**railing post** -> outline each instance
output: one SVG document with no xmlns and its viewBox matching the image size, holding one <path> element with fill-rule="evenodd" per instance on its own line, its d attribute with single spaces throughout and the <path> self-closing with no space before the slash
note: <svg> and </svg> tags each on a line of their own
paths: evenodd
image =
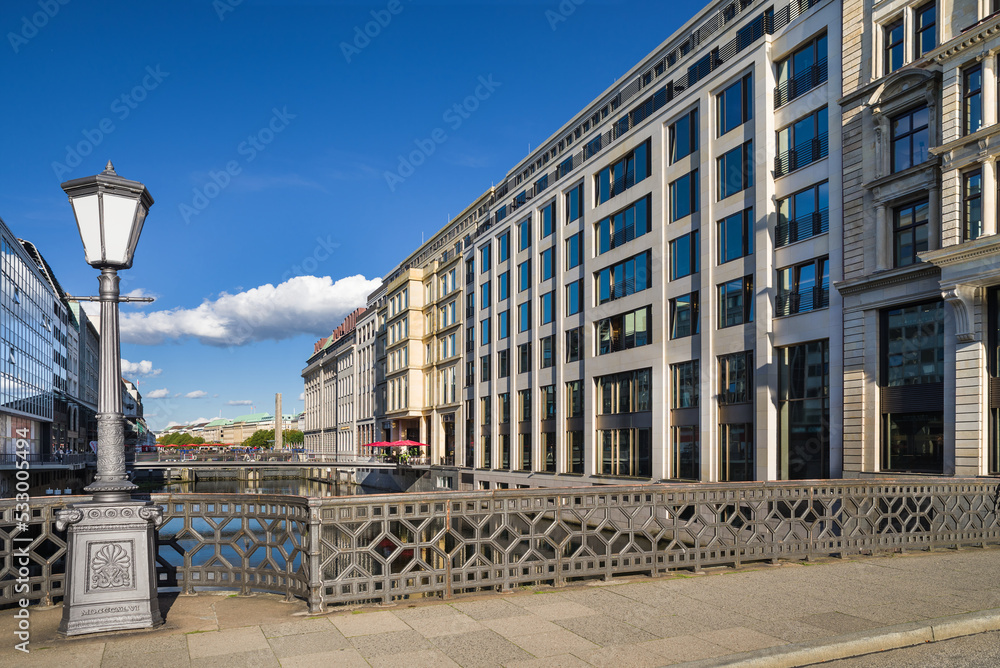
<svg viewBox="0 0 1000 668">
<path fill-rule="evenodd" d="M 306 562 L 307 568 L 306 574 L 309 592 L 308 602 L 310 614 L 320 614 L 324 612 L 323 584 L 320 545 L 320 540 L 322 520 L 321 515 L 322 499 L 310 498 L 307 505 L 309 515 L 308 522 L 308 550 Z"/>
</svg>

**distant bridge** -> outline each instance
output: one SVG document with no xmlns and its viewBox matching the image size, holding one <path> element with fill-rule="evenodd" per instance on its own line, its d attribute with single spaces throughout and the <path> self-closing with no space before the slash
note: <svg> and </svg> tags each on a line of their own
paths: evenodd
<svg viewBox="0 0 1000 668">
<path fill-rule="evenodd" d="M 298 453 L 265 453 L 258 455 L 250 455 L 223 453 L 190 454 L 138 453 L 132 467 L 136 471 L 175 469 L 194 469 L 198 470 L 213 469 L 303 468 L 308 469 L 343 468 L 394 469 L 398 466 L 396 462 L 382 461 L 374 457 L 362 457 L 351 455 L 305 455 Z M 408 463 L 412 465 L 426 462 L 416 462 L 411 459 Z"/>
</svg>

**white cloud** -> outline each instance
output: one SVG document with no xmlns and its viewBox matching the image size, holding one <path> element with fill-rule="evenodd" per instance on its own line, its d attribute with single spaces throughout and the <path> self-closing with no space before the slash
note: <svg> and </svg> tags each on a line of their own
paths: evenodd
<svg viewBox="0 0 1000 668">
<path fill-rule="evenodd" d="M 165 388 L 153 390 L 145 395 L 145 399 L 158 399 L 168 397 L 170 394 L 169 390 Z"/>
<path fill-rule="evenodd" d="M 159 375 L 163 369 L 153 369 L 152 361 L 146 360 L 142 360 L 138 362 L 131 362 L 121 357 L 121 370 L 123 375 L 128 376 L 141 376 L 154 377 Z"/>
<path fill-rule="evenodd" d="M 199 390 L 189 392 L 184 395 L 187 398 L 195 399 L 200 398 L 207 396 L 207 391 Z"/>
<path fill-rule="evenodd" d="M 233 406 L 249 406 L 253 404 L 252 400 L 231 400 L 226 402 L 226 405 Z"/>
<path fill-rule="evenodd" d="M 158 297 L 142 288 L 136 288 L 126 293 L 123 296 L 139 298 L 154 298 Z M 148 306 L 148 302 L 134 302 L 130 305 L 142 307 Z"/>
<path fill-rule="evenodd" d="M 305 392 L 301 392 L 298 398 L 299 401 L 304 401 L 305 396 L 304 393 Z"/>
<path fill-rule="evenodd" d="M 380 285 L 381 280 L 357 275 L 334 281 L 329 277 L 297 276 L 277 285 L 268 284 L 233 294 L 223 293 L 215 300 L 207 300 L 194 309 L 179 308 L 148 313 L 125 313 L 121 315 L 121 338 L 126 344 L 155 345 L 173 339 L 194 338 L 204 344 L 216 346 L 239 346 L 265 340 L 279 341 L 302 334 L 317 336 L 328 334 L 348 314 L 365 303 L 368 295 Z"/>
</svg>

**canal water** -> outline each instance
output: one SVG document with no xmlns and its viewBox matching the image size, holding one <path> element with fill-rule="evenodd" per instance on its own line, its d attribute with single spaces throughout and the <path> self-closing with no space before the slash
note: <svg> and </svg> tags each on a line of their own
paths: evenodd
<svg viewBox="0 0 1000 668">
<path fill-rule="evenodd" d="M 149 483 L 142 485 L 143 491 L 151 493 L 200 493 L 223 494 L 264 494 L 295 495 L 313 497 L 330 497 L 382 493 L 386 491 L 345 483 L 326 483 L 313 480 L 289 478 L 265 478 L 258 480 L 249 481 L 233 479 L 205 479 L 193 482 Z"/>
</svg>

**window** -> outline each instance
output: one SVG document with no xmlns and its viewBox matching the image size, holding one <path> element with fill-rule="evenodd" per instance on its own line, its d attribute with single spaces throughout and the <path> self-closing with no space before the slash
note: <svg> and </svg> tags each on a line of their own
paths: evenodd
<svg viewBox="0 0 1000 668">
<path fill-rule="evenodd" d="M 491 248 L 489 244 L 487 244 L 480 248 L 480 256 L 481 272 L 484 273 L 488 271 L 490 267 L 490 254 Z"/>
<path fill-rule="evenodd" d="M 531 421 L 531 390 L 529 389 L 518 391 L 518 420 L 522 422 Z"/>
<path fill-rule="evenodd" d="M 927 106 L 922 106 L 891 119 L 891 172 L 895 173 L 925 162 L 929 156 L 929 114 Z"/>
<path fill-rule="evenodd" d="M 498 237 L 498 263 L 506 262 L 509 258 L 509 243 L 510 233 L 506 232 Z"/>
<path fill-rule="evenodd" d="M 555 385 L 548 385 L 540 388 L 541 402 L 540 400 L 541 414 L 540 419 L 544 420 L 556 418 L 556 406 Z"/>
<path fill-rule="evenodd" d="M 470 360 L 466 362 L 466 371 L 465 386 L 471 386 L 475 384 L 474 361 Z"/>
<path fill-rule="evenodd" d="M 651 307 L 648 306 L 601 320 L 595 322 L 598 348 L 597 354 L 602 355 L 648 345 L 651 341 Z"/>
<path fill-rule="evenodd" d="M 518 265 L 518 293 L 527 289 L 531 286 L 531 269 L 530 260 L 526 260 L 526 261 Z"/>
<path fill-rule="evenodd" d="M 555 269 L 554 247 L 547 249 L 540 254 L 541 266 L 541 270 L 540 283 L 553 278 Z"/>
<path fill-rule="evenodd" d="M 509 296 L 509 271 L 506 271 L 498 276 L 498 303 L 507 300 Z"/>
<path fill-rule="evenodd" d="M 963 238 L 967 241 L 976 239 L 982 236 L 984 230 L 983 223 L 982 196 L 982 173 L 981 168 L 963 175 Z"/>
<path fill-rule="evenodd" d="M 583 335 L 583 328 L 579 327 L 566 331 L 566 338 L 567 362 L 572 362 L 579 361 L 582 357 Z"/>
<path fill-rule="evenodd" d="M 540 338 L 541 355 L 540 366 L 542 368 L 549 368 L 555 366 L 555 340 L 553 335 Z"/>
<path fill-rule="evenodd" d="M 523 221 L 517 226 L 518 236 L 518 250 L 523 251 L 531 247 L 531 222 L 529 218 L 528 220 Z"/>
<path fill-rule="evenodd" d="M 670 339 L 676 339 L 698 334 L 700 330 L 698 308 L 698 293 L 694 292 L 670 300 L 670 308 L 671 328 Z"/>
<path fill-rule="evenodd" d="M 679 237 L 669 242 L 670 252 L 670 280 L 674 280 L 699 272 L 699 231 L 695 230 L 687 234 Z"/>
<path fill-rule="evenodd" d="M 647 478 L 651 476 L 651 428 L 641 428 L 639 429 L 622 429 L 598 430 L 597 435 L 599 446 L 599 469 L 602 475 L 608 475 Z"/>
<path fill-rule="evenodd" d="M 466 260 L 466 282 L 471 284 L 474 280 L 474 259 Z"/>
<path fill-rule="evenodd" d="M 486 355 L 481 357 L 481 366 L 480 381 L 486 381 L 490 380 L 490 356 Z"/>
<path fill-rule="evenodd" d="M 487 318 L 481 321 L 481 332 L 480 345 L 488 345 L 490 341 L 490 320 L 491 319 Z"/>
<path fill-rule="evenodd" d="M 699 373 L 699 360 L 690 361 L 671 365 L 672 381 L 671 409 L 696 408 L 699 404 L 699 386 L 700 382 Z"/>
<path fill-rule="evenodd" d="M 733 260 L 753 254 L 753 227 L 754 223 L 753 208 L 749 208 L 718 221 L 718 264 L 724 264 Z"/>
<path fill-rule="evenodd" d="M 798 49 L 777 64 L 777 74 L 774 104 L 776 108 L 782 106 L 822 83 L 826 82 L 828 77 L 827 64 L 827 37 L 825 33 Z"/>
<path fill-rule="evenodd" d="M 696 169 L 672 182 L 669 187 L 671 211 L 671 222 L 677 221 L 699 210 L 699 185 L 698 170 Z"/>
<path fill-rule="evenodd" d="M 541 218 L 541 238 L 546 238 L 554 233 L 554 219 L 555 207 L 554 202 L 542 208 L 540 212 Z"/>
<path fill-rule="evenodd" d="M 650 197 L 647 196 L 615 214 L 602 220 L 595 226 L 598 246 L 598 254 L 602 254 L 612 249 L 620 246 L 637 237 L 643 236 L 651 230 L 650 203 Z"/>
<path fill-rule="evenodd" d="M 809 262 L 778 270 L 778 289 L 776 307 L 776 316 L 784 316 L 806 312 L 829 306 L 829 262 L 826 256 Z"/>
<path fill-rule="evenodd" d="M 474 325 L 467 327 L 466 340 L 466 347 L 467 351 L 473 351 L 475 344 L 475 329 Z"/>
<path fill-rule="evenodd" d="M 501 424 L 510 423 L 510 397 L 509 393 L 500 393 L 498 396 L 498 411 L 499 409 L 498 422 Z"/>
<path fill-rule="evenodd" d="M 778 435 L 781 479 L 828 479 L 830 470 L 829 433 L 830 417 L 829 394 L 829 347 L 826 339 L 794 346 L 777 349 L 778 367 Z"/>
<path fill-rule="evenodd" d="M 582 296 L 582 279 L 571 283 L 566 286 L 566 311 L 567 317 L 581 312 L 583 303 Z"/>
<path fill-rule="evenodd" d="M 782 247 L 827 232 L 829 228 L 829 186 L 827 181 L 805 189 L 778 201 L 777 206 L 778 219 L 776 230 L 776 247 Z"/>
<path fill-rule="evenodd" d="M 541 321 L 543 325 L 554 321 L 555 311 L 555 291 L 551 291 L 541 296 Z"/>
<path fill-rule="evenodd" d="M 566 382 L 567 418 L 578 418 L 583 417 L 583 382 L 580 380 Z"/>
<path fill-rule="evenodd" d="M 491 301 L 490 298 L 490 283 L 491 282 L 487 281 L 480 286 L 480 297 L 481 309 L 489 309 Z"/>
<path fill-rule="evenodd" d="M 683 425 L 671 427 L 673 450 L 673 478 L 687 480 L 700 480 L 700 429 L 698 425 Z"/>
<path fill-rule="evenodd" d="M 650 174 L 650 141 L 649 140 L 639 145 L 625 157 L 613 164 L 601 170 L 595 177 L 595 182 L 597 197 L 597 203 L 601 204 L 643 180 Z"/>
<path fill-rule="evenodd" d="M 882 411 L 882 471 L 896 471 L 942 473 L 944 462 L 944 307 L 942 300 L 888 309 L 882 313 L 880 400 Z"/>
<path fill-rule="evenodd" d="M 531 326 L 531 302 L 527 301 L 518 305 L 518 332 L 522 333 L 530 330 Z"/>
<path fill-rule="evenodd" d="M 753 186 L 753 170 L 754 166 L 753 149 L 753 144 L 752 140 L 720 156 L 717 161 L 718 169 L 718 199 L 721 200 Z"/>
<path fill-rule="evenodd" d="M 502 340 L 509 337 L 509 310 L 506 310 L 498 314 L 498 340 Z"/>
<path fill-rule="evenodd" d="M 495 215 L 497 223 L 503 220 L 507 217 L 508 213 L 507 205 L 502 205 L 497 211 Z"/>
<path fill-rule="evenodd" d="M 775 177 L 782 176 L 828 156 L 828 109 L 824 107 L 777 132 L 777 154 L 775 158 Z"/>
<path fill-rule="evenodd" d="M 720 424 L 720 462 L 719 475 L 720 481 L 754 481 L 753 424 Z"/>
<path fill-rule="evenodd" d="M 584 474 L 584 457 L 583 432 L 579 430 L 575 430 L 567 432 L 567 451 L 569 468 L 569 472 L 575 474 Z"/>
<path fill-rule="evenodd" d="M 972 134 L 981 129 L 983 122 L 982 89 L 982 67 L 979 63 L 963 70 L 963 116 L 964 120 L 963 131 L 964 135 Z"/>
<path fill-rule="evenodd" d="M 646 251 L 615 265 L 604 269 L 597 273 L 598 295 L 598 300 L 601 304 L 627 296 L 642 291 L 651 287 L 651 251 Z"/>
<path fill-rule="evenodd" d="M 569 237 L 566 241 L 566 269 L 571 269 L 582 264 L 583 258 L 583 243 L 582 232 Z"/>
<path fill-rule="evenodd" d="M 929 223 L 928 218 L 928 203 L 927 200 L 896 208 L 893 213 L 893 241 L 894 263 L 895 267 L 909 266 L 919 261 L 917 253 L 928 250 Z"/>
<path fill-rule="evenodd" d="M 721 137 L 751 119 L 753 115 L 753 80 L 752 73 L 746 75 L 739 80 L 722 91 L 717 97 L 717 112 L 718 134 Z"/>
<path fill-rule="evenodd" d="M 730 405 L 742 403 L 749 403 L 753 401 L 753 354 L 751 350 L 737 353 L 719 356 L 719 405 Z"/>
<path fill-rule="evenodd" d="M 528 373 L 531 369 L 531 342 L 519 345 L 518 346 L 518 364 L 517 373 Z"/>
<path fill-rule="evenodd" d="M 752 275 L 724 283 L 718 286 L 719 295 L 719 314 L 718 329 L 753 322 L 753 279 Z"/>
<path fill-rule="evenodd" d="M 497 379 L 509 377 L 509 360 L 508 356 L 509 352 L 508 350 L 502 350 L 497 352 Z"/>
<path fill-rule="evenodd" d="M 501 469 L 510 470 L 511 468 L 511 455 L 510 438 L 509 434 L 500 434 L 499 439 L 500 451 L 499 456 Z"/>
<path fill-rule="evenodd" d="M 647 368 L 604 376 L 596 377 L 595 382 L 599 395 L 598 415 L 606 415 L 625 414 L 652 411 L 651 388 L 651 369 Z"/>
<path fill-rule="evenodd" d="M 519 447 L 521 455 L 521 470 L 532 470 L 532 454 L 531 433 L 518 433 Z"/>
<path fill-rule="evenodd" d="M 583 184 L 579 184 L 567 192 L 565 196 L 566 200 L 567 223 L 573 222 L 581 217 L 583 212 Z"/>
<path fill-rule="evenodd" d="M 699 130 L 698 115 L 698 109 L 696 108 L 682 116 L 669 127 L 670 159 L 671 164 L 689 155 L 698 149 L 698 134 Z"/>
<path fill-rule="evenodd" d="M 888 74 L 902 67 L 904 56 L 904 27 L 903 20 L 899 19 L 883 28 L 883 70 L 884 74 Z"/>
<path fill-rule="evenodd" d="M 937 46 L 936 33 L 936 6 L 935 2 L 930 2 L 918 8 L 915 12 L 915 47 L 916 51 L 915 55 L 918 59 L 933 49 Z"/>
<path fill-rule="evenodd" d="M 544 471 L 552 473 L 555 473 L 557 469 L 556 454 L 556 440 L 554 432 L 548 431 L 541 434 L 542 440 L 541 444 L 544 461 Z"/>
</svg>

